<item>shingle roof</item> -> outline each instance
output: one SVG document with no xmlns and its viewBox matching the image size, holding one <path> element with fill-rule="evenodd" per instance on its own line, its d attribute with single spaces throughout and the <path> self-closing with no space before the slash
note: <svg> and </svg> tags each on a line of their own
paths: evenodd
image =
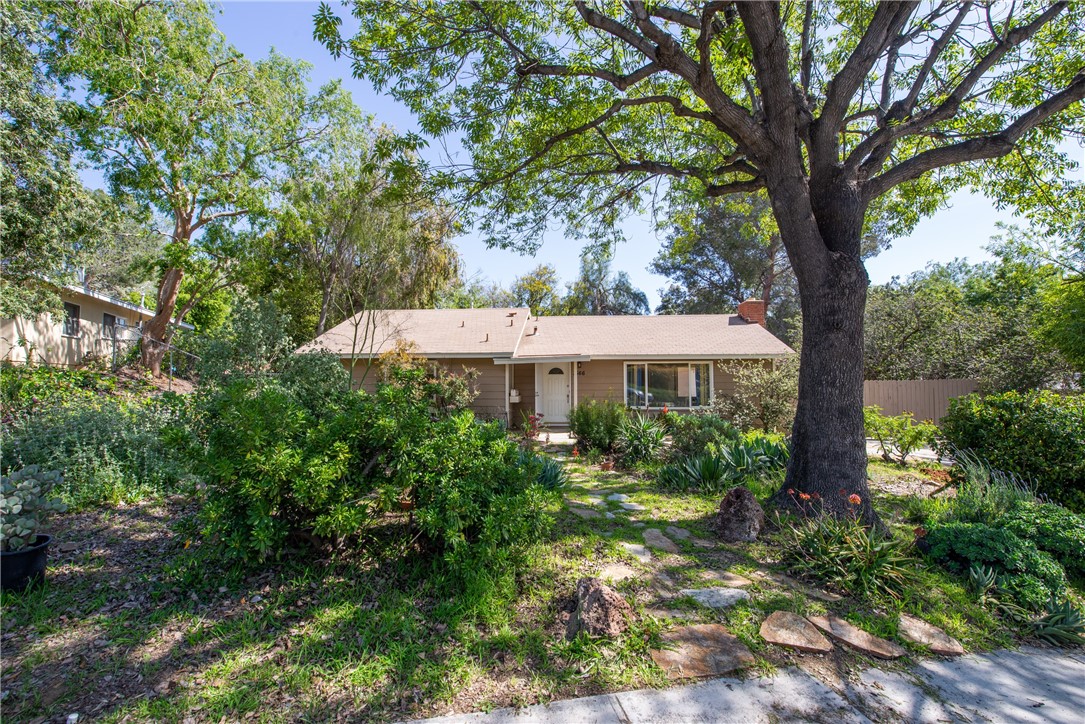
<svg viewBox="0 0 1085 724">
<path fill-rule="evenodd" d="M 748 323 L 736 315 L 586 316 L 530 317 L 528 308 L 498 308 L 494 309 L 386 310 L 359 313 L 302 347 L 299 351 L 326 349 L 338 355 L 366 357 L 389 350 L 397 339 L 412 341 L 422 356 L 499 357 L 528 360 L 562 357 L 621 358 L 760 358 L 790 355 L 794 351 L 760 325 Z"/>
<path fill-rule="evenodd" d="M 420 355 L 430 357 L 454 355 L 468 357 L 507 357 L 513 354 L 529 313 L 528 308 L 489 308 L 473 309 L 378 310 L 360 313 L 338 325 L 298 350 L 305 351 L 325 349 L 341 356 L 373 357 L 392 348 L 397 340 L 412 341 Z"/>
<path fill-rule="evenodd" d="M 744 357 L 770 357 L 790 354 L 794 351 L 760 325 L 748 323 L 737 315 L 673 315 L 631 316 L 568 316 L 532 318 L 516 352 L 516 358 L 551 357 L 575 354 L 596 358 L 671 357 L 676 356 L 706 358 Z"/>
</svg>

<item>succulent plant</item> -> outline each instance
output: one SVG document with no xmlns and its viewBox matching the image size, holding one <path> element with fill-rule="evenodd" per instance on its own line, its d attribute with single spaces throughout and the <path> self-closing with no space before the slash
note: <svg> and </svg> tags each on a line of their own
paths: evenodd
<svg viewBox="0 0 1085 724">
<path fill-rule="evenodd" d="M 63 480 L 60 471 L 45 471 L 33 464 L 0 478 L 0 551 L 13 552 L 26 548 L 34 539 L 45 517 L 52 512 L 63 512 L 67 508 L 60 499 L 50 497 L 53 488 Z"/>
</svg>

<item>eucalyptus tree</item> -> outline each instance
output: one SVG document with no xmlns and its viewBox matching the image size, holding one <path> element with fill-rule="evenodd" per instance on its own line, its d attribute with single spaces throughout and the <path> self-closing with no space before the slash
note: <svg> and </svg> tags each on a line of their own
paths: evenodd
<svg viewBox="0 0 1085 724">
<path fill-rule="evenodd" d="M 68 113 L 89 160 L 103 171 L 112 193 L 153 209 L 170 220 L 164 263 L 156 295 L 156 315 L 144 325 L 143 361 L 156 375 L 180 314 L 176 313 L 182 281 L 195 262 L 204 265 L 217 251 L 201 249 L 202 240 L 225 238 L 207 232 L 264 214 L 275 199 L 279 181 L 304 144 L 322 135 L 351 106 L 349 97 L 333 84 L 310 96 L 306 89 L 307 66 L 272 52 L 265 60 L 251 62 L 229 44 L 215 25 L 211 5 L 197 1 L 150 3 L 127 0 L 105 0 L 92 3 L 42 3 L 38 6 L 50 41 L 48 62 L 54 75 L 66 84 Z M 220 266 L 229 266 L 230 259 L 219 258 Z"/>
<path fill-rule="evenodd" d="M 867 210 L 884 205 L 899 232 L 938 208 L 952 190 L 975 185 L 1007 202 L 1014 201 L 1007 180 L 1058 175 L 1071 163 L 1055 146 L 1066 132 L 1081 135 L 1085 80 L 1085 4 L 1064 2 L 977 3 L 763 2 L 646 3 L 642 2 L 363 2 L 351 5 L 359 29 L 353 37 L 342 37 L 340 21 L 325 3 L 316 14 L 316 34 L 334 54 L 350 56 L 355 74 L 366 77 L 417 113 L 422 130 L 433 135 L 459 134 L 472 162 L 455 175 L 468 200 L 487 210 L 479 225 L 496 244 L 531 248 L 548 224 L 560 219 L 573 231 L 617 236 L 615 222 L 624 211 L 644 209 L 654 190 L 674 209 L 692 200 L 765 189 L 800 288 L 804 329 L 798 407 L 792 435 L 793 455 L 778 500 L 787 504 L 786 489 L 820 493 L 828 510 L 844 514 L 850 493 L 861 495 L 864 519 L 875 520 L 866 484 L 862 410 L 863 310 L 868 280 L 860 255 Z"/>
</svg>

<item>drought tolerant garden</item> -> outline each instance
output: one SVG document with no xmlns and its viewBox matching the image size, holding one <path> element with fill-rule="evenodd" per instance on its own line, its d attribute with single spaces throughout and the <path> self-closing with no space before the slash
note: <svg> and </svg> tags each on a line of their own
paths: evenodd
<svg viewBox="0 0 1085 724">
<path fill-rule="evenodd" d="M 717 625 L 735 640 L 737 675 L 765 675 L 795 664 L 830 682 L 873 663 L 872 653 L 837 643 L 818 655 L 767 642 L 765 621 L 779 611 L 816 622 L 839 619 L 889 644 L 898 662 L 933 654 L 910 634 L 914 618 L 936 627 L 971 652 L 1020 645 L 1081 645 L 1084 527 L 1081 507 L 1085 411 L 1080 398 L 1015 393 L 958 399 L 939 430 L 868 412 L 868 424 L 896 453 L 869 462 L 870 490 L 882 527 L 864 527 L 856 516 L 821 516 L 818 497 L 796 492 L 790 505 L 775 505 L 789 455 L 788 438 L 765 427 L 740 394 L 705 413 L 644 415 L 610 403 L 587 403 L 573 410 L 571 440 L 530 420 L 519 430 L 479 420 L 466 408 L 473 395 L 470 379 L 436 371 L 402 353 L 390 354 L 371 370 L 382 381 L 374 395 L 351 390 L 339 360 L 316 354 L 251 355 L 227 344 L 206 351 L 199 383 L 191 394 L 177 395 L 94 371 L 4 367 L 4 556 L 51 534 L 45 580 L 3 595 L 3 708 L 12 721 L 65 717 L 220 720 L 245 717 L 392 720 L 535 703 L 610 691 L 667 686 L 682 679 L 682 631 Z M 598 631 L 576 592 L 585 577 L 608 589 L 619 615 Z M 900 449 L 939 445 L 955 464 L 901 457 Z"/>
</svg>

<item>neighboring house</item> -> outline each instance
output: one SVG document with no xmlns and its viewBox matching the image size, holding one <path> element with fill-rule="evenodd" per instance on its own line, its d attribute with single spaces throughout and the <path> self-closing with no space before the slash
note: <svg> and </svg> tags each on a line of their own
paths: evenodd
<svg viewBox="0 0 1085 724">
<path fill-rule="evenodd" d="M 34 364 L 77 367 L 94 358 L 110 359 L 115 345 L 138 338 L 138 331 L 143 323 L 154 316 L 154 310 L 111 297 L 82 286 L 63 286 L 59 290 L 63 305 L 63 314 L 43 314 L 34 319 L 0 319 L 0 360 L 20 364 L 26 363 L 29 354 Z M 180 323 L 181 328 L 191 330 L 191 325 Z M 118 348 L 127 352 L 127 346 Z"/>
<path fill-rule="evenodd" d="M 521 414 L 542 413 L 544 423 L 565 424 L 571 407 L 589 399 L 622 401 L 631 408 L 684 410 L 707 407 L 714 397 L 731 393 L 733 379 L 716 364 L 725 360 L 767 361 L 792 355 L 794 351 L 764 328 L 764 302 L 753 300 L 741 304 L 737 315 L 590 316 L 532 316 L 528 308 L 412 310 L 386 310 L 359 313 L 301 348 L 297 351 L 327 350 L 340 357 L 358 386 L 373 391 L 376 380 L 370 363 L 400 341 L 412 343 L 414 353 L 455 372 L 473 367 L 478 373 L 476 384 L 479 394 L 472 407 L 481 416 L 518 422 Z"/>
</svg>

